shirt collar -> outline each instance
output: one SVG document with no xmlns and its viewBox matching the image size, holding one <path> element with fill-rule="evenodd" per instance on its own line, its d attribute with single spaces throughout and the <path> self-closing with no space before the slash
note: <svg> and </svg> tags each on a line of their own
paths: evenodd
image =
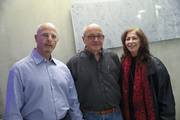
<svg viewBox="0 0 180 120">
<path fill-rule="evenodd" d="M 37 48 L 34 48 L 31 54 L 31 56 L 36 64 L 40 64 L 42 62 L 47 62 L 48 60 L 44 58 L 44 57 L 40 55 L 36 49 Z M 57 65 L 56 60 L 53 60 L 55 59 L 51 57 L 49 61 L 50 62 L 51 62 L 56 65 L 56 63 Z"/>
</svg>

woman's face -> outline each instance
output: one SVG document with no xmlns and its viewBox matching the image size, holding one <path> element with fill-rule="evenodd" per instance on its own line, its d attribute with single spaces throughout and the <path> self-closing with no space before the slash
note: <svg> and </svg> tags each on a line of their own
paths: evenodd
<svg viewBox="0 0 180 120">
<path fill-rule="evenodd" d="M 136 31 L 130 31 L 132 32 L 128 32 L 125 40 L 125 44 L 127 48 L 133 57 L 137 56 L 139 48 L 140 48 L 140 39 L 135 32 Z"/>
</svg>

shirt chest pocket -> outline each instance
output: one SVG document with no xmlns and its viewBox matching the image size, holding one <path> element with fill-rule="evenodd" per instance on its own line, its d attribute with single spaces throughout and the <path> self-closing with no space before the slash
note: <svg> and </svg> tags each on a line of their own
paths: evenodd
<svg viewBox="0 0 180 120">
<path fill-rule="evenodd" d="M 119 68 L 120 67 L 113 62 L 109 62 L 107 63 L 102 63 L 101 66 L 101 72 L 108 74 L 115 73 L 113 72 L 118 72 Z"/>
</svg>

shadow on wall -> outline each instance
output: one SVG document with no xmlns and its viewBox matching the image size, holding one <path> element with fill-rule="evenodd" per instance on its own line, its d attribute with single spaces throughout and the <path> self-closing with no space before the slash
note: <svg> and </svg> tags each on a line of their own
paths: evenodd
<svg viewBox="0 0 180 120">
<path fill-rule="evenodd" d="M 0 3 L 0 10 L 3 10 L 3 6 L 6 0 L 1 0 Z"/>
<path fill-rule="evenodd" d="M 1 120 L 3 112 L 3 105 L 2 102 L 3 104 L 2 98 L 3 100 L 3 96 L 1 95 L 3 95 L 1 90 L 1 86 L 0 88 L 0 120 Z"/>
</svg>

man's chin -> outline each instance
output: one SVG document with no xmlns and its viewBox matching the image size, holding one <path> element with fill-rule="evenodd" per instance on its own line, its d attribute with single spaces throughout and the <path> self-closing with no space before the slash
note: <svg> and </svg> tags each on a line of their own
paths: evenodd
<svg viewBox="0 0 180 120">
<path fill-rule="evenodd" d="M 100 53 L 101 51 L 101 49 L 93 49 L 92 52 L 95 53 Z"/>
<path fill-rule="evenodd" d="M 46 49 L 45 52 L 51 54 L 53 50 L 54 49 Z"/>
</svg>

